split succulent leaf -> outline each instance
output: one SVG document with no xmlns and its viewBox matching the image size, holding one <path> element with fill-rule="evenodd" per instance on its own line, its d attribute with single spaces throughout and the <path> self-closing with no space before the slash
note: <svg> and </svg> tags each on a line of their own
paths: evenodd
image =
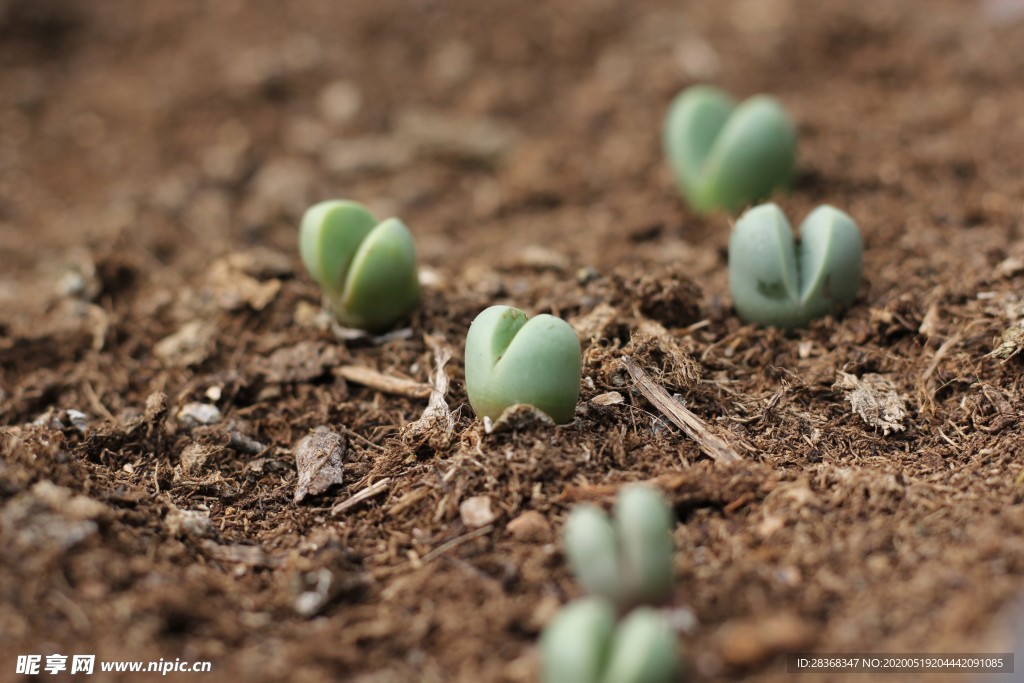
<svg viewBox="0 0 1024 683">
<path fill-rule="evenodd" d="M 799 246 L 795 243 L 792 227 L 779 207 L 771 203 L 749 209 L 736 223 L 729 244 L 729 286 L 735 307 L 742 320 L 786 328 L 806 326 L 813 319 L 841 311 L 855 300 L 862 276 L 863 244 L 858 227 L 846 213 L 827 205 L 819 206 L 801 223 Z"/>
<path fill-rule="evenodd" d="M 306 211 L 300 226 L 300 254 L 306 269 L 323 290 L 334 314 L 342 324 L 376 333 L 386 331 L 414 308 L 419 298 L 419 285 L 414 241 L 408 229 L 397 217 L 380 222 L 362 205 L 348 200 L 332 200 L 318 203 Z"/>
<path fill-rule="evenodd" d="M 621 490 L 616 504 L 614 522 L 600 509 L 591 505 L 578 505 L 567 518 L 563 534 L 563 541 L 570 566 L 581 585 L 591 594 L 599 595 L 624 607 L 645 603 L 656 604 L 667 599 L 672 590 L 673 572 L 672 514 L 661 495 L 656 490 L 644 485 L 631 485 Z"/>
<path fill-rule="evenodd" d="M 721 90 L 708 86 L 694 86 L 681 93 L 670 105 L 663 132 L 665 150 L 681 192 L 694 209 L 704 214 L 720 208 L 732 212 L 770 195 L 775 188 L 788 186 L 794 173 L 796 160 L 796 128 L 776 98 L 765 95 L 754 96 L 739 105 Z"/>
<path fill-rule="evenodd" d="M 576 334 L 566 321 L 544 313 L 531 319 L 521 310 L 506 306 L 493 306 L 480 313 L 470 326 L 465 345 L 465 368 L 467 393 L 471 405 L 479 416 L 495 419 L 507 408 L 516 404 L 528 404 L 546 413 L 557 423 L 567 423 L 573 419 L 580 392 L 581 368 L 581 348 Z"/>
</svg>

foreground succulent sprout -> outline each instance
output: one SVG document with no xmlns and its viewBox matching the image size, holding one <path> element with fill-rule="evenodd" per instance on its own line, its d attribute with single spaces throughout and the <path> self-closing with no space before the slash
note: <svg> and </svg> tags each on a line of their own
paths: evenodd
<svg viewBox="0 0 1024 683">
<path fill-rule="evenodd" d="M 588 593 L 605 597 L 619 603 L 623 598 L 624 585 L 620 560 L 618 535 L 604 512 L 593 505 L 582 504 L 575 507 L 567 520 L 564 531 L 564 544 L 569 564 L 577 580 Z"/>
<path fill-rule="evenodd" d="M 729 287 L 737 312 L 744 321 L 787 328 L 806 326 L 813 319 L 841 311 L 855 300 L 861 279 L 863 245 L 859 230 L 853 220 L 842 211 L 827 205 L 816 208 L 801 224 L 799 247 L 795 244 L 792 228 L 782 211 L 773 202 L 749 209 L 736 223 L 729 242 Z"/>
<path fill-rule="evenodd" d="M 546 627 L 541 637 L 542 679 L 545 683 L 598 683 L 609 657 L 615 628 L 615 611 L 611 604 L 597 598 L 586 598 L 574 602 L 563 608 Z"/>
<path fill-rule="evenodd" d="M 565 526 L 563 540 L 570 565 L 580 584 L 589 592 L 625 606 L 643 603 L 658 603 L 668 598 L 672 588 L 673 569 L 672 565 L 673 551 L 671 535 L 672 514 L 658 491 L 643 485 L 633 485 L 623 489 L 618 498 L 613 525 L 603 511 L 590 505 L 577 506 L 570 515 Z"/>
<path fill-rule="evenodd" d="M 625 618 L 616 631 L 609 662 L 601 683 L 671 683 L 677 679 L 681 669 L 675 635 L 662 614 L 655 609 L 642 607 L 633 611 Z"/>
<path fill-rule="evenodd" d="M 545 683 L 669 683 L 676 680 L 681 669 L 674 633 L 662 613 L 650 608 L 639 608 L 630 613 L 616 628 L 615 611 L 611 604 L 601 598 L 583 598 L 567 605 L 548 624 L 541 637 L 541 680 Z"/>
<path fill-rule="evenodd" d="M 466 340 L 465 355 L 466 388 L 470 404 L 479 416 L 495 419 L 507 408 L 516 404 L 528 404 L 546 413 L 558 424 L 572 421 L 580 391 L 581 369 L 581 352 L 578 338 L 568 323 L 554 316 L 543 314 L 530 319 L 521 310 L 506 306 L 492 306 L 479 314 L 470 327 Z"/>
<path fill-rule="evenodd" d="M 362 205 L 348 200 L 332 200 L 318 203 L 306 211 L 300 227 L 300 255 L 310 275 L 321 287 L 334 314 L 343 325 L 375 332 L 384 332 L 414 308 L 420 295 L 414 242 L 408 228 L 396 217 L 380 222 Z"/>
<path fill-rule="evenodd" d="M 765 95 L 754 96 L 737 106 L 734 100 L 719 89 L 708 86 L 694 86 L 679 94 L 670 106 L 663 130 L 663 140 L 667 156 L 683 195 L 693 208 L 702 213 L 718 209 L 734 211 L 770 195 L 775 188 L 790 184 L 795 169 L 796 149 L 796 128 L 776 98 Z"/>
<path fill-rule="evenodd" d="M 673 575 L 672 515 L 661 495 L 656 491 L 643 485 L 633 485 L 625 488 L 619 495 L 616 506 L 615 519 L 622 554 L 623 572 L 625 581 L 636 602 L 656 603 L 665 600 L 671 592 Z"/>
</svg>

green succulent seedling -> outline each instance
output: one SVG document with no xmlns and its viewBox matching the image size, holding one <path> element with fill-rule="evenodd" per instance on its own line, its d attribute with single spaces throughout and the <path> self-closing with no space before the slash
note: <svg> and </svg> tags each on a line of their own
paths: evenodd
<svg viewBox="0 0 1024 683">
<path fill-rule="evenodd" d="M 398 218 L 390 218 L 380 222 L 363 205 L 347 200 L 331 200 L 319 203 L 308 209 L 302 219 L 300 230 L 300 255 L 309 274 L 321 287 L 334 314 L 342 324 L 376 333 L 386 331 L 415 307 L 419 297 L 419 285 L 414 241 L 408 229 Z"/>
<path fill-rule="evenodd" d="M 543 683 L 670 683 L 677 680 L 681 668 L 674 634 L 665 619 L 657 610 L 646 608 L 635 609 L 616 628 L 614 607 L 602 598 L 584 598 L 569 604 L 556 615 L 545 629 L 541 637 L 542 677 Z"/>
<path fill-rule="evenodd" d="M 479 416 L 495 419 L 507 408 L 516 404 L 528 404 L 546 413 L 557 423 L 566 423 L 572 420 L 579 397 L 581 376 L 581 349 L 576 333 L 565 321 L 545 313 L 531 319 L 520 309 L 499 305 L 490 307 L 479 314 L 470 326 L 465 345 L 465 365 L 466 387 L 470 404 Z"/>
<path fill-rule="evenodd" d="M 567 519 L 563 533 L 563 542 L 570 565 L 578 581 L 588 593 L 601 596 L 617 603 L 626 602 L 627 598 L 623 578 L 623 567 L 620 559 L 619 536 L 605 512 L 594 505 L 582 504 L 574 508 Z"/>
<path fill-rule="evenodd" d="M 810 213 L 800 226 L 799 248 L 795 243 L 792 229 L 781 209 L 772 202 L 752 208 L 744 213 L 734 226 L 729 245 L 729 286 L 737 313 L 745 321 L 786 328 L 806 326 L 813 319 L 841 311 L 855 300 L 861 279 L 863 245 L 859 229 L 850 216 L 832 206 L 822 205 Z"/>
<path fill-rule="evenodd" d="M 739 105 L 721 90 L 708 86 L 694 86 L 683 91 L 670 105 L 663 131 L 664 147 L 681 192 L 694 209 L 702 213 L 720 209 L 736 211 L 755 201 L 769 196 L 775 188 L 789 186 L 794 173 L 796 161 L 796 128 L 778 100 L 768 95 L 755 95 Z"/>
<path fill-rule="evenodd" d="M 597 683 L 606 667 L 611 651 L 615 629 L 616 615 L 614 607 L 605 600 L 598 598 L 584 598 L 569 604 L 559 611 L 545 629 L 541 637 L 542 665 L 542 680 L 548 683 Z"/>
<path fill-rule="evenodd" d="M 608 664 L 600 683 L 670 683 L 677 680 L 681 670 L 675 634 L 661 613 L 649 607 L 641 607 L 630 613 L 617 628 Z"/>
<path fill-rule="evenodd" d="M 653 489 L 642 485 L 632 485 L 623 489 L 616 500 L 615 521 L 621 552 L 623 571 L 623 580 L 636 603 L 657 603 L 665 600 L 671 594 L 673 579 L 673 553 L 672 532 L 674 518 L 668 506 L 660 494 Z"/>
<path fill-rule="evenodd" d="M 624 606 L 665 601 L 671 593 L 673 577 L 672 514 L 661 495 L 652 488 L 642 485 L 632 485 L 622 490 L 616 503 L 614 524 L 603 511 L 592 505 L 579 505 L 570 514 L 563 531 L 563 541 L 570 566 L 585 591 Z"/>
</svg>

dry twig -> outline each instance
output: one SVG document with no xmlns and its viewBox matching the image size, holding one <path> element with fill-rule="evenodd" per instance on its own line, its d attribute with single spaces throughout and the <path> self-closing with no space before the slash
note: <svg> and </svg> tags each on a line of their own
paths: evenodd
<svg viewBox="0 0 1024 683">
<path fill-rule="evenodd" d="M 494 528 L 494 524 L 490 524 L 457 537 L 439 546 L 422 557 L 422 563 L 426 564 L 447 552 L 449 550 L 472 540 L 490 533 Z"/>
<path fill-rule="evenodd" d="M 348 365 L 336 368 L 333 372 L 348 381 L 387 393 L 413 398 L 425 398 L 431 395 L 432 390 L 430 386 L 413 380 L 387 375 L 365 366 Z"/>
<path fill-rule="evenodd" d="M 714 460 L 726 463 L 736 462 L 741 459 L 734 449 L 723 439 L 712 432 L 702 420 L 674 399 L 664 388 L 652 381 L 642 369 L 629 356 L 622 356 L 622 362 L 642 395 L 700 446 L 701 450 Z"/>
<path fill-rule="evenodd" d="M 391 479 L 388 477 L 382 479 L 367 487 L 343 501 L 333 506 L 331 510 L 331 515 L 337 515 L 354 506 L 387 490 L 390 484 Z"/>
<path fill-rule="evenodd" d="M 210 557 L 219 561 L 242 564 L 256 567 L 275 568 L 280 567 L 284 561 L 283 557 L 270 553 L 261 547 L 236 544 L 230 545 L 223 545 L 211 540 L 205 540 L 200 545 L 203 551 Z"/>
<path fill-rule="evenodd" d="M 452 357 L 451 349 L 428 335 L 426 340 L 434 355 L 435 369 L 428 404 L 419 419 L 405 426 L 402 431 L 403 438 L 410 440 L 425 438 L 437 449 L 443 448 L 450 442 L 455 428 L 455 420 L 445 400 L 450 381 L 445 367 Z"/>
</svg>

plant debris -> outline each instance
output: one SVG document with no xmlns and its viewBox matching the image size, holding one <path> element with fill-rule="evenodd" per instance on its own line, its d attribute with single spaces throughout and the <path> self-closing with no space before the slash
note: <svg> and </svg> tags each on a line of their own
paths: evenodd
<svg viewBox="0 0 1024 683">
<path fill-rule="evenodd" d="M 906 413 L 904 400 L 897 392 L 892 380 L 884 376 L 872 373 L 865 374 L 859 378 L 851 374 L 839 372 L 833 388 L 845 391 L 852 410 L 857 414 L 871 427 L 882 430 L 884 435 L 907 429 L 903 423 Z"/>
<path fill-rule="evenodd" d="M 308 496 L 320 495 L 343 482 L 346 445 L 343 436 L 323 428 L 308 435 L 298 442 L 293 450 L 298 476 L 294 497 L 296 503 L 301 502 Z"/>
</svg>

